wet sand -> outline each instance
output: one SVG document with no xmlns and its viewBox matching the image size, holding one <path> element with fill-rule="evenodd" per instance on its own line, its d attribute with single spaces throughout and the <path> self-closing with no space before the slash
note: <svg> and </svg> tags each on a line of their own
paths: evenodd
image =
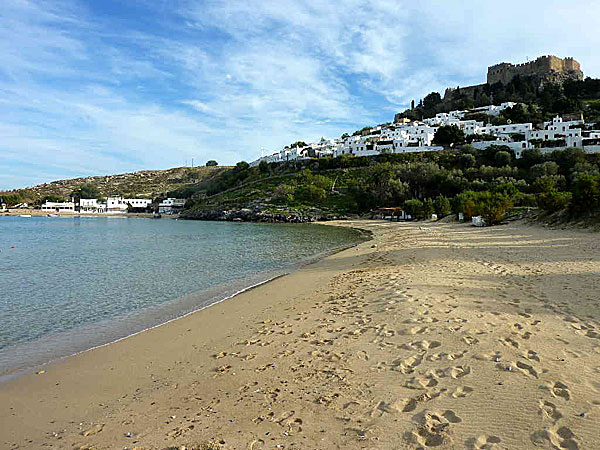
<svg viewBox="0 0 600 450">
<path fill-rule="evenodd" d="M 589 232 L 554 230 L 520 224 L 478 229 L 462 224 L 412 224 L 366 221 L 339 223 L 373 231 L 375 239 L 339 253 L 217 305 L 162 326 L 44 368 L 44 373 L 25 375 L 0 385 L 0 448 L 120 448 L 157 449 L 174 448 L 275 449 L 394 449 L 415 448 L 520 449 L 537 448 L 600 449 L 600 235 Z"/>
</svg>

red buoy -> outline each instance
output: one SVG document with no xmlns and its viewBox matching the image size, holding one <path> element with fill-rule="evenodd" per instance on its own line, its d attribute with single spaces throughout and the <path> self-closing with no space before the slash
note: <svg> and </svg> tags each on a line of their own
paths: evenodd
<svg viewBox="0 0 600 450">
<path fill-rule="evenodd" d="M 11 246 L 12 249 L 15 249 L 17 247 L 15 246 Z"/>
</svg>

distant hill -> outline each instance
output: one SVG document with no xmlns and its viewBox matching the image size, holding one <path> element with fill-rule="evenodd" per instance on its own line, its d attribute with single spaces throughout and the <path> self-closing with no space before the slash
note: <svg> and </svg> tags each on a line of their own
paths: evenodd
<svg viewBox="0 0 600 450">
<path fill-rule="evenodd" d="M 85 184 L 93 184 L 104 197 L 118 195 L 128 197 L 155 198 L 162 195 L 166 195 L 171 192 L 184 190 L 192 187 L 199 183 L 207 181 L 230 168 L 223 166 L 203 167 L 180 167 L 163 170 L 150 170 L 113 175 L 86 177 L 54 181 L 23 189 L 8 191 L 0 191 L 0 198 L 5 198 L 9 203 L 18 202 L 38 203 L 48 196 L 52 196 L 67 200 L 73 191 Z"/>
</svg>

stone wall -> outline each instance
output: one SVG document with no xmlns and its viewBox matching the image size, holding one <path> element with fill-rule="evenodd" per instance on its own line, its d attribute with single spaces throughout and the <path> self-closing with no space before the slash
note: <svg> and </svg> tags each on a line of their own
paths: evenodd
<svg viewBox="0 0 600 450">
<path fill-rule="evenodd" d="M 546 56 L 542 56 L 533 61 L 516 65 L 509 63 L 501 63 L 489 67 L 487 75 L 487 84 L 493 84 L 499 82 L 506 84 L 512 80 L 516 75 L 525 76 L 537 76 L 551 80 L 560 82 L 566 79 L 583 79 L 583 74 L 579 62 L 570 57 L 562 59 L 551 55 Z"/>
</svg>

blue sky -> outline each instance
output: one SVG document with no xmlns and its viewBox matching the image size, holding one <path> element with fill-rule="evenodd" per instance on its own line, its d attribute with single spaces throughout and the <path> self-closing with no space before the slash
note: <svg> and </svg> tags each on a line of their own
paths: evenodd
<svg viewBox="0 0 600 450">
<path fill-rule="evenodd" d="M 576 1 L 483 2 L 479 1 L 409 1 L 389 0 L 361 1 L 322 0 L 230 1 L 98 0 L 94 1 L 60 0 L 50 1 L 4 0 L 0 15 L 0 189 L 18 188 L 58 179 L 180 166 L 194 158 L 196 165 L 213 158 L 226 165 L 260 156 L 261 147 L 272 152 L 294 141 L 340 136 L 344 132 L 392 120 L 394 114 L 435 89 L 484 82 L 487 66 L 502 61 L 519 62 L 547 53 L 578 58 L 586 75 L 600 77 L 600 34 L 597 30 L 600 3 Z"/>
</svg>

